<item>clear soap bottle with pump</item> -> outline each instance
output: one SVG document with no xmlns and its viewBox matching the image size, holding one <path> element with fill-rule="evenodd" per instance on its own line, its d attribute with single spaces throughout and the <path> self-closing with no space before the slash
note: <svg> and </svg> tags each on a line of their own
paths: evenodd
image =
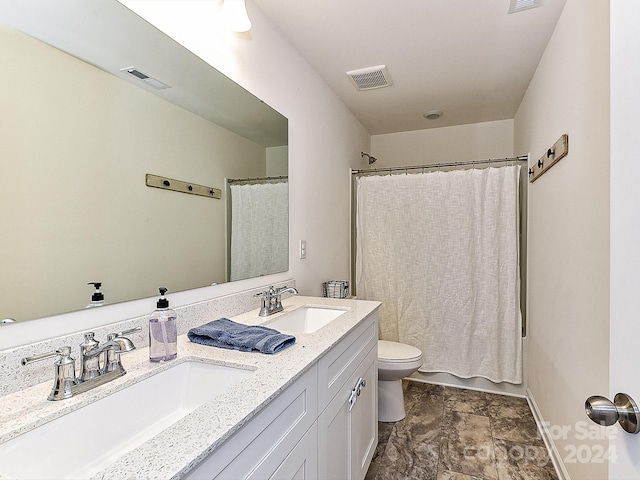
<svg viewBox="0 0 640 480">
<path fill-rule="evenodd" d="M 100 290 L 102 283 L 100 282 L 88 282 L 87 285 L 93 285 L 95 289 L 94 293 L 92 294 L 91 301 L 86 307 L 87 308 L 99 307 L 105 304 L 104 295 Z"/>
<path fill-rule="evenodd" d="M 174 360 L 177 356 L 177 324 L 176 320 L 177 316 L 175 311 L 169 308 L 169 302 L 164 296 L 167 291 L 166 287 L 160 287 L 159 290 L 161 296 L 157 303 L 157 308 L 151 315 L 149 322 L 149 358 L 151 362 L 156 362 Z"/>
</svg>

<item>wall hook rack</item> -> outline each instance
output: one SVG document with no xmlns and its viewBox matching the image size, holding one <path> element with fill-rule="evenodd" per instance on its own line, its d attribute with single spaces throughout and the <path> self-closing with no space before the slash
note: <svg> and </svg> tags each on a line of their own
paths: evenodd
<svg viewBox="0 0 640 480">
<path fill-rule="evenodd" d="M 146 174 L 146 185 L 151 187 L 191 194 L 219 199 L 221 198 L 221 190 L 213 187 L 205 186 L 173 179 L 151 174 Z"/>
<path fill-rule="evenodd" d="M 529 170 L 529 181 L 532 183 L 561 159 L 565 157 L 568 153 L 568 134 L 563 134 L 538 160 Z"/>
</svg>

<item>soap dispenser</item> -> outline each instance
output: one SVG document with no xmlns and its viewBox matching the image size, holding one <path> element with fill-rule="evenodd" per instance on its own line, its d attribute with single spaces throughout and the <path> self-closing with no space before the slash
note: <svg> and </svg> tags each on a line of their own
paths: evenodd
<svg viewBox="0 0 640 480">
<path fill-rule="evenodd" d="M 104 305 L 105 301 L 104 300 L 104 294 L 100 290 L 101 282 L 90 282 L 86 285 L 93 285 L 96 291 L 92 294 L 91 301 L 85 308 L 89 308 L 98 307 Z"/>
<path fill-rule="evenodd" d="M 167 291 L 166 287 L 160 287 L 159 292 L 161 296 L 157 303 L 157 308 L 151 315 L 149 322 L 149 358 L 151 362 L 156 362 L 174 360 L 177 356 L 177 337 L 176 312 L 169 308 L 169 302 L 164 296 Z"/>
</svg>

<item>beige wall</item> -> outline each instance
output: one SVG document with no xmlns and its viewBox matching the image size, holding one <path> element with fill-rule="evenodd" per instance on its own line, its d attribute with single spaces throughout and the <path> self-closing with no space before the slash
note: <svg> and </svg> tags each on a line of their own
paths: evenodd
<svg viewBox="0 0 640 480">
<path fill-rule="evenodd" d="M 415 165 L 445 162 L 464 161 L 503 158 L 513 156 L 513 120 L 503 120 L 491 122 L 429 129 L 371 136 L 371 154 L 379 159 L 372 167 Z"/>
<path fill-rule="evenodd" d="M 266 176 L 288 176 L 288 146 L 282 146 L 280 147 L 270 147 L 266 149 Z"/>
<path fill-rule="evenodd" d="M 224 189 L 224 178 L 265 175 L 265 148 L 162 100 L 145 91 L 14 30 L 0 26 L 0 69 L 0 102 L 2 106 L 0 154 L 3 174 L 0 179 L 0 223 L 5 229 L 0 254 L 1 318 L 30 319 L 84 308 L 93 293 L 88 281 L 102 281 L 107 303 L 156 295 L 158 286 L 166 285 L 172 292 L 225 281 L 225 201 L 150 188 L 145 185 L 145 174 L 150 173 Z"/>
<path fill-rule="evenodd" d="M 532 159 L 536 160 L 565 132 L 569 137 L 569 154 L 529 187 L 528 357 L 530 394 L 546 422 L 550 424 L 556 447 L 571 478 L 583 480 L 607 478 L 607 463 L 571 461 L 571 452 L 580 445 L 592 443 L 582 438 L 579 429 L 589 427 L 600 433 L 599 427 L 588 425 L 583 403 L 589 395 L 608 392 L 609 279 L 609 2 L 598 0 L 568 0 L 562 15 L 515 118 L 515 152 L 531 152 Z M 566 435 L 558 435 L 560 427 L 568 430 Z M 606 446 L 606 440 L 592 441 Z"/>
</svg>

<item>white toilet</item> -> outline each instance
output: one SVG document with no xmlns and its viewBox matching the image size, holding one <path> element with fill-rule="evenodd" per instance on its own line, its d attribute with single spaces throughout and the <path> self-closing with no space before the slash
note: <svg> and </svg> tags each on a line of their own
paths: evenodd
<svg viewBox="0 0 640 480">
<path fill-rule="evenodd" d="M 417 371 L 423 362 L 422 353 L 419 349 L 409 345 L 390 341 L 378 340 L 378 420 L 382 422 L 396 422 L 403 419 L 406 415 L 403 396 L 402 379 Z"/>
</svg>

